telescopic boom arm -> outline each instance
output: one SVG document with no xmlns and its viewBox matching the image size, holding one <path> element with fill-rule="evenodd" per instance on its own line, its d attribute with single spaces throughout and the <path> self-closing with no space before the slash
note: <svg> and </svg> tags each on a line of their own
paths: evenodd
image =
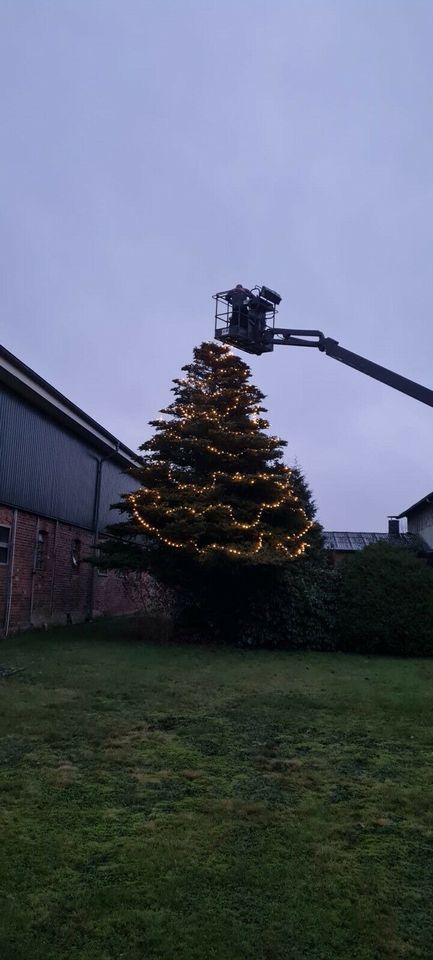
<svg viewBox="0 0 433 960">
<path fill-rule="evenodd" d="M 275 326 L 275 317 L 282 297 L 269 287 L 255 287 L 251 291 L 238 284 L 236 288 L 215 294 L 215 337 L 222 342 L 255 355 L 271 352 L 277 345 L 316 348 L 328 356 L 433 408 L 433 390 L 427 388 L 340 346 L 337 340 L 326 336 L 320 330 L 292 329 L 282 328 Z"/>
<path fill-rule="evenodd" d="M 315 347 L 328 356 L 397 390 L 423 403 L 433 407 L 433 390 L 423 386 L 340 346 L 337 340 L 325 336 L 321 331 L 313 330 L 275 328 L 264 333 L 266 340 L 271 333 L 270 341 L 274 345 Z"/>
</svg>

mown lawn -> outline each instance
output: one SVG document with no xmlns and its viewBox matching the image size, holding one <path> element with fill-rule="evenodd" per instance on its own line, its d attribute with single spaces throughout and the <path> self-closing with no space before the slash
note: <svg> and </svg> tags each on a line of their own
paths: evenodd
<svg viewBox="0 0 433 960">
<path fill-rule="evenodd" d="M 145 645 L 132 638 L 128 623 L 114 622 L 23 636 L 0 643 L 0 663 L 25 670 L 0 682 L 0 842 L 0 955 L 3 960 L 209 960 L 382 960 L 433 957 L 433 761 L 432 742 L 433 662 L 377 659 L 349 656 Z"/>
</svg>

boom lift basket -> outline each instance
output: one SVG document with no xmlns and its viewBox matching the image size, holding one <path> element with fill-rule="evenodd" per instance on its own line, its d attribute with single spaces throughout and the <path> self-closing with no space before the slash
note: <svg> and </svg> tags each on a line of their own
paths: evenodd
<svg viewBox="0 0 433 960">
<path fill-rule="evenodd" d="M 277 306 L 282 298 L 268 287 L 254 287 L 251 291 L 239 285 L 229 290 L 217 293 L 212 297 L 215 301 L 215 338 L 223 342 L 241 349 L 251 354 L 259 355 L 273 350 L 273 336 Z"/>
</svg>

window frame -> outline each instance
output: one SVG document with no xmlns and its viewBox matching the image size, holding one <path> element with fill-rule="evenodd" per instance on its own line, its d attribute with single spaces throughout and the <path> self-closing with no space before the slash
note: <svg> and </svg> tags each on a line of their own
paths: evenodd
<svg viewBox="0 0 433 960">
<path fill-rule="evenodd" d="M 0 524 L 0 530 L 7 530 L 8 532 L 7 541 L 4 542 L 0 540 L 0 557 L 1 555 L 1 551 L 4 550 L 6 551 L 6 560 L 0 560 L 0 566 L 8 566 L 10 557 L 11 533 L 12 525 L 4 524 Z"/>
<path fill-rule="evenodd" d="M 102 568 L 96 565 L 97 576 L 100 577 L 108 577 L 108 568 Z M 98 546 L 96 549 L 96 560 L 98 560 L 100 556 L 100 549 Z"/>
<path fill-rule="evenodd" d="M 78 573 L 81 562 L 81 554 L 82 542 L 79 538 L 75 537 L 71 543 L 71 551 L 70 556 L 72 568 L 74 573 Z"/>
<path fill-rule="evenodd" d="M 34 558 L 34 573 L 44 573 L 46 569 L 48 537 L 48 531 L 45 529 L 39 529 L 37 533 Z"/>
</svg>

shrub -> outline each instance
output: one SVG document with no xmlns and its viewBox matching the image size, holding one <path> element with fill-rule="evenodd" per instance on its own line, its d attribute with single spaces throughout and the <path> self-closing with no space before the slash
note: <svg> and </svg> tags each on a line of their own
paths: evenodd
<svg viewBox="0 0 433 960">
<path fill-rule="evenodd" d="M 286 612 L 286 627 L 282 642 L 285 647 L 321 650 L 335 650 L 335 613 L 338 576 L 334 571 L 326 567 L 320 568 L 314 567 L 310 569 L 289 571 L 286 580 L 287 593 L 283 601 Z"/>
<path fill-rule="evenodd" d="M 384 543 L 378 543 L 367 547 L 346 560 L 340 567 L 340 580 L 337 611 L 337 642 L 340 649 L 369 653 L 379 653 L 408 656 L 433 654 L 433 571 L 410 550 Z"/>
<path fill-rule="evenodd" d="M 335 574 L 324 566 L 297 561 L 282 568 L 252 567 L 228 571 L 223 568 L 215 577 L 201 581 L 200 602 L 195 604 L 193 596 L 181 611 L 181 622 L 206 639 L 252 647 L 279 647 L 293 649 L 334 649 Z"/>
</svg>

